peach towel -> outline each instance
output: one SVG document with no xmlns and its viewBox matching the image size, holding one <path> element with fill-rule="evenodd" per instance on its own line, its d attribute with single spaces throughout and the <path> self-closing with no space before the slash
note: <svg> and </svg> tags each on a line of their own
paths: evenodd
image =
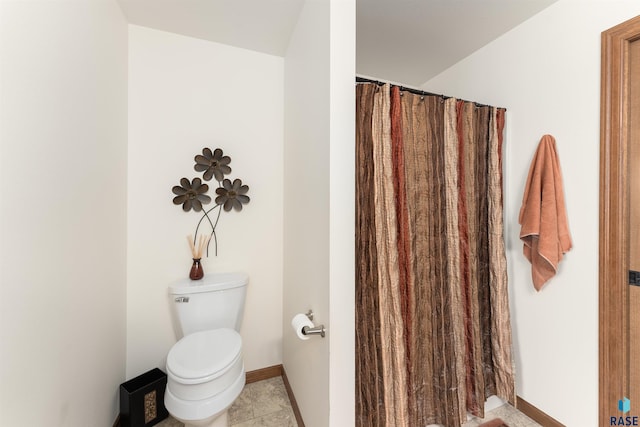
<svg viewBox="0 0 640 427">
<path fill-rule="evenodd" d="M 533 284 L 536 290 L 540 291 L 544 284 L 556 274 L 558 266 L 564 254 L 570 250 L 572 246 L 571 238 L 569 233 L 561 174 L 554 137 L 550 135 L 543 135 L 530 168 L 523 197 L 523 201 L 519 216 L 519 222 L 521 226 L 520 238 L 524 243 L 523 252 L 525 256 L 532 264 L 532 274 Z"/>
</svg>

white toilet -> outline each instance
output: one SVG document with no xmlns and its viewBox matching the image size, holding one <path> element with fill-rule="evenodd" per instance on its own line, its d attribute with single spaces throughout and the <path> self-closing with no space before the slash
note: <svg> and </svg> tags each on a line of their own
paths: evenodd
<svg viewBox="0 0 640 427">
<path fill-rule="evenodd" d="M 194 426 L 215 427 L 228 427 L 227 411 L 241 392 L 245 384 L 245 373 L 242 355 L 242 341 L 239 332 L 243 314 L 248 276 L 243 273 L 225 273 L 223 274 L 207 274 L 202 280 L 196 281 L 185 279 L 170 286 L 169 291 L 177 325 L 182 338 L 172 347 L 167 356 L 167 385 L 165 395 L 165 405 L 169 413 L 188 427 Z"/>
</svg>

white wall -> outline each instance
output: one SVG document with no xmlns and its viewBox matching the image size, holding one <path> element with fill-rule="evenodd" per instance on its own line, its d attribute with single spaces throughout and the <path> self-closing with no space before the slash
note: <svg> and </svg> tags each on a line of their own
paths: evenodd
<svg viewBox="0 0 640 427">
<path fill-rule="evenodd" d="M 309 0 L 305 4 L 291 39 L 285 59 L 285 199 L 284 318 L 284 365 L 306 425 L 310 427 L 335 425 L 348 426 L 354 424 L 354 277 L 354 209 L 355 161 L 354 157 L 355 53 L 355 1 L 338 0 L 329 2 Z M 314 337 L 307 341 L 297 340 L 289 322 L 296 313 L 313 308 L 316 323 L 327 326 L 327 338 Z"/>
<path fill-rule="evenodd" d="M 330 173 L 329 46 L 329 2 L 318 0 L 307 0 L 304 5 L 290 41 L 285 60 L 284 225 L 283 364 L 306 426 L 329 426 L 329 337 L 324 339 L 317 337 L 304 341 L 297 339 L 290 325 L 291 318 L 297 313 L 313 308 L 316 323 L 328 326 L 329 318 L 330 249 L 329 186 Z"/>
<path fill-rule="evenodd" d="M 0 289 L 0 410 L 3 425 L 40 426 L 111 426 L 118 412 L 118 385 L 125 379 L 126 292 L 127 25 L 116 3 L 110 0 L 92 1 L 0 2 Z"/>
<path fill-rule="evenodd" d="M 331 0 L 330 9 L 330 191 L 329 227 L 330 237 L 330 333 L 329 376 L 330 380 L 329 399 L 329 426 L 349 426 L 355 424 L 355 198 L 355 33 L 356 27 L 355 0 Z"/>
<path fill-rule="evenodd" d="M 194 171 L 194 156 L 201 153 L 202 147 L 221 148 L 232 158 L 230 178 L 239 178 L 250 187 L 251 202 L 240 212 L 223 212 L 217 229 L 219 254 L 203 260 L 205 275 L 209 272 L 246 271 L 250 277 L 242 331 L 245 368 L 252 370 L 282 363 L 282 325 L 283 141 L 283 58 L 142 27 L 129 26 L 129 134 L 127 376 L 132 377 L 156 366 L 164 369 L 167 352 L 176 340 L 172 324 L 167 287 L 171 282 L 188 276 L 192 260 L 185 236 L 194 233 L 199 216 L 194 212 L 184 213 L 180 206 L 173 205 L 171 188 L 183 177 L 191 179 L 202 174 Z M 215 198 L 213 183 L 208 193 Z"/>
<path fill-rule="evenodd" d="M 600 39 L 601 32 L 640 13 L 640 4 L 636 1 L 593 1 L 561 0 L 425 84 L 427 90 L 508 108 L 505 149 L 506 191 L 505 223 L 517 376 L 517 392 L 523 398 L 568 426 L 596 426 L 598 402 L 598 233 L 599 143 Z M 561 263 L 559 273 L 539 294 L 534 291 L 530 277 L 530 266 L 523 257 L 519 233 L 518 215 L 529 165 L 540 138 L 546 132 L 556 137 L 564 181 L 569 223 L 574 246 Z"/>
</svg>

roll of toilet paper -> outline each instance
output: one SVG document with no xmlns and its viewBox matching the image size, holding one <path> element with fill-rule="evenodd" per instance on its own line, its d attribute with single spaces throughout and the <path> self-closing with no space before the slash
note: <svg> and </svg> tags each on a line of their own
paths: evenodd
<svg viewBox="0 0 640 427">
<path fill-rule="evenodd" d="M 291 323 L 293 328 L 299 339 L 304 340 L 308 340 L 311 336 L 304 335 L 302 331 L 303 327 L 306 326 L 313 328 L 314 326 L 310 319 L 306 315 L 302 313 L 297 313 L 293 318 Z"/>
</svg>

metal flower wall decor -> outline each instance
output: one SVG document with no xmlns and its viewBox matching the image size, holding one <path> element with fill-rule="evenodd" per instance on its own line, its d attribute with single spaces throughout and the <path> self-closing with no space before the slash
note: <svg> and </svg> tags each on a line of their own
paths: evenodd
<svg viewBox="0 0 640 427">
<path fill-rule="evenodd" d="M 215 252 L 217 256 L 217 241 L 216 230 L 222 210 L 228 212 L 232 210 L 241 211 L 244 204 L 249 203 L 250 198 L 247 194 L 249 190 L 249 186 L 243 184 L 240 179 L 231 180 L 224 177 L 232 172 L 230 165 L 232 158 L 224 155 L 222 149 L 216 148 L 213 152 L 208 148 L 204 148 L 201 155 L 196 155 L 194 169 L 198 172 L 204 172 L 202 177 L 206 182 L 215 179 L 217 183 L 215 205 L 207 210 L 204 206 L 209 204 L 212 199 L 207 193 L 209 189 L 209 185 L 203 182 L 201 178 L 197 177 L 191 180 L 183 177 L 180 181 L 180 185 L 173 186 L 172 191 L 175 196 L 172 201 L 176 205 L 182 205 L 183 211 L 188 212 L 192 210 L 203 213 L 197 224 L 192 244 L 189 236 L 190 245 L 195 259 L 200 257 L 204 245 L 202 236 L 198 243 L 198 234 L 200 226 L 205 218 L 211 227 L 212 233 L 211 238 L 206 238 L 207 257 L 211 239 L 214 240 Z M 213 221 L 212 214 L 215 209 L 219 209 Z"/>
</svg>

